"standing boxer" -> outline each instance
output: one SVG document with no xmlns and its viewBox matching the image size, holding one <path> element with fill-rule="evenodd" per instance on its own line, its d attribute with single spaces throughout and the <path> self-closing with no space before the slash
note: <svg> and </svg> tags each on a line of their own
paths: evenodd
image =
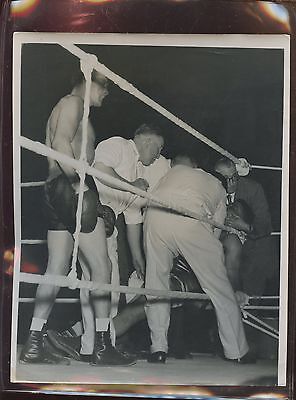
<svg viewBox="0 0 296 400">
<path fill-rule="evenodd" d="M 46 210 L 48 221 L 48 263 L 45 275 L 66 275 L 69 270 L 70 260 L 73 249 L 73 234 L 76 224 L 77 195 L 79 186 L 79 178 L 75 170 L 67 165 L 48 158 L 49 166 L 49 175 L 45 186 Z M 61 99 L 53 109 L 48 121 L 46 131 L 46 145 L 53 149 L 75 159 L 80 159 L 82 136 L 82 124 L 85 87 L 84 77 L 82 73 L 74 84 L 72 92 Z M 81 220 L 81 232 L 79 236 L 79 253 L 85 259 L 90 271 L 90 276 L 93 281 L 104 283 L 110 283 L 111 269 L 107 251 L 105 228 L 103 219 L 98 217 L 98 195 L 85 184 L 83 206 Z M 51 285 L 40 284 L 37 289 L 35 307 L 31 324 L 29 337 L 21 353 L 20 360 L 25 363 L 56 363 L 57 359 L 44 347 L 44 329 L 58 292 L 60 288 Z M 96 320 L 96 348 L 93 354 L 92 363 L 96 365 L 130 365 L 135 361 L 122 354 L 111 345 L 109 329 L 110 313 L 110 294 L 99 290 L 93 290 L 91 294 L 92 304 Z M 100 107 L 108 93 L 106 77 L 93 70 L 90 97 L 90 106 Z M 94 156 L 94 147 L 95 135 L 93 129 L 89 121 L 88 126 L 86 155 L 88 163 L 92 163 Z"/>
</svg>

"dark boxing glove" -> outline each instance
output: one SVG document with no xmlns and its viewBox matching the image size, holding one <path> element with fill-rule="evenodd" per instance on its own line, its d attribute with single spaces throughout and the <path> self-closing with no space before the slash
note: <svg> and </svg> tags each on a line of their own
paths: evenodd
<svg viewBox="0 0 296 400">
<path fill-rule="evenodd" d="M 104 220 L 106 235 L 107 238 L 111 236 L 113 234 L 115 226 L 116 220 L 116 216 L 113 210 L 109 206 L 103 205 L 100 202 L 97 208 L 98 216 L 99 217 L 100 217 Z"/>
</svg>

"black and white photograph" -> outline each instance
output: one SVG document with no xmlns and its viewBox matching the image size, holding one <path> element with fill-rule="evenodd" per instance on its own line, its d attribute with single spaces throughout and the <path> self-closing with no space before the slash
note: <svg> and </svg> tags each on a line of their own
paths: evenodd
<svg viewBox="0 0 296 400">
<path fill-rule="evenodd" d="M 287 336 L 289 179 L 289 135 L 290 43 L 287 35 L 221 35 L 15 33 L 13 49 L 13 113 L 15 254 L 14 261 L 11 357 L 11 381 L 16 383 L 157 385 L 286 386 Z"/>
</svg>

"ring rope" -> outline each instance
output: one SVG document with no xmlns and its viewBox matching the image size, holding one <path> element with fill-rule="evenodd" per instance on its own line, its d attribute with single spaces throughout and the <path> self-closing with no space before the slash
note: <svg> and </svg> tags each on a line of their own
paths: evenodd
<svg viewBox="0 0 296 400">
<path fill-rule="evenodd" d="M 279 336 L 259 326 L 258 326 L 255 324 L 243 318 L 242 321 L 246 324 L 264 333 L 265 333 L 270 336 L 278 340 L 279 340 Z"/>
<path fill-rule="evenodd" d="M 76 303 L 80 301 L 80 299 L 78 298 L 57 298 L 56 297 L 55 302 L 60 304 L 65 303 Z M 37 299 L 35 298 L 26 297 L 26 298 L 23 297 L 18 299 L 20 303 L 31 303 L 35 301 Z M 249 300 L 255 299 L 266 300 L 270 299 L 271 296 L 251 296 L 250 295 Z M 240 308 L 243 310 L 244 310 L 246 306 L 241 306 Z M 274 296 L 271 298 L 279 298 L 278 296 Z M 246 313 L 249 314 L 247 311 L 243 311 Z M 26 283 L 30 283 L 32 282 L 28 282 Z M 253 318 L 255 317 L 253 316 L 252 316 Z"/>
<path fill-rule="evenodd" d="M 176 116 L 146 95 L 126 80 L 112 71 L 99 61 L 96 56 L 92 54 L 93 57 L 91 61 L 93 69 L 101 73 L 122 89 L 140 100 L 161 114 L 166 118 L 198 139 L 219 153 L 228 158 L 236 164 L 241 164 L 241 160 L 240 160 L 229 152 L 208 138 L 188 124 Z M 58 44 L 80 59 L 84 59 L 87 53 L 75 45 L 73 44 Z M 255 168 L 281 170 L 281 167 L 268 167 L 257 165 L 251 165 L 252 168 Z"/>
<path fill-rule="evenodd" d="M 279 306 L 257 306 L 247 305 L 243 307 L 245 308 L 243 309 L 256 310 L 279 310 Z"/>
<path fill-rule="evenodd" d="M 82 122 L 82 136 L 81 151 L 79 161 L 82 168 L 77 172 L 80 179 L 79 184 L 78 201 L 76 215 L 76 224 L 75 231 L 73 235 L 74 240 L 74 244 L 72 256 L 72 262 L 70 267 L 69 278 L 74 283 L 70 286 L 71 290 L 76 288 L 77 280 L 77 264 L 79 244 L 79 235 L 81 231 L 81 220 L 83 201 L 84 191 L 86 172 L 87 158 L 86 153 L 88 131 L 88 121 L 90 109 L 90 100 L 91 80 L 91 76 L 93 69 L 90 62 L 86 59 L 81 59 L 81 71 L 83 72 L 85 79 L 85 85 L 84 106 Z M 90 61 L 92 58 L 90 55 Z"/>
<path fill-rule="evenodd" d="M 95 290 L 99 290 L 107 292 L 125 293 L 132 294 L 136 294 L 156 297 L 167 298 L 187 299 L 202 300 L 207 300 L 210 298 L 205 294 L 199 293 L 172 291 L 159 290 L 155 289 L 140 288 L 118 285 L 120 286 L 116 286 L 111 284 L 105 284 L 93 281 L 77 280 L 77 288 L 82 289 Z M 69 276 L 53 275 L 42 275 L 26 273 L 20 272 L 20 281 L 27 283 L 34 284 L 43 284 L 61 287 L 69 287 Z"/>
<path fill-rule="evenodd" d="M 21 183 L 21 187 L 23 188 L 24 186 L 24 188 L 33 187 L 38 187 L 43 186 L 45 185 L 45 181 L 41 181 L 37 182 L 25 182 Z"/>
<path fill-rule="evenodd" d="M 240 160 L 229 152 L 214 142 L 173 114 L 139 90 L 136 87 L 120 76 L 112 71 L 99 61 L 96 56 L 92 54 L 93 58 L 91 59 L 93 69 L 101 73 L 123 90 L 137 98 L 143 102 L 186 131 L 222 155 L 230 159 L 236 164 L 241 164 L 241 160 Z M 88 53 L 85 52 L 74 44 L 58 44 L 80 59 L 84 59 Z M 250 165 L 254 168 L 269 169 L 273 169 L 277 170 L 282 168 L 279 167 L 269 167 L 254 165 L 256 166 Z"/>
<path fill-rule="evenodd" d="M 250 166 L 254 169 L 260 169 L 269 170 L 282 171 L 282 167 L 269 166 L 255 165 Z"/>
<path fill-rule="evenodd" d="M 43 186 L 45 183 L 45 181 L 41 181 L 43 182 L 31 182 L 21 183 L 21 187 L 26 187 L 26 188 L 38 186 Z M 277 231 L 275 231 L 270 233 L 271 236 L 277 236 L 281 235 L 281 232 Z M 24 244 L 29 244 L 27 243 L 23 243 L 23 241 L 21 242 Z M 34 244 L 36 243 L 31 243 Z M 36 244 L 38 244 L 37 242 Z"/>
<path fill-rule="evenodd" d="M 47 240 L 31 239 L 23 239 L 25 240 L 21 240 L 21 244 L 24 245 L 33 245 L 46 244 L 47 242 Z"/>
<path fill-rule="evenodd" d="M 150 193 L 146 192 L 107 174 L 101 172 L 90 166 L 85 162 L 80 161 L 58 152 L 41 143 L 33 141 L 21 135 L 20 140 L 21 146 L 36 153 L 53 159 L 69 165 L 79 171 L 83 168 L 87 174 L 91 175 L 99 179 L 102 183 L 111 185 L 116 184 L 116 186 L 122 190 L 130 192 L 147 199 L 156 204 L 167 209 L 174 211 L 185 216 L 193 218 L 205 223 L 207 223 L 217 228 L 236 234 L 240 232 L 235 229 L 217 222 L 210 216 L 205 217 L 183 207 L 179 206 L 171 201 L 164 201 L 159 199 Z"/>
<path fill-rule="evenodd" d="M 118 285 L 118 286 L 110 284 L 105 284 L 93 281 L 77 280 L 77 288 L 82 289 L 95 290 L 99 290 L 107 292 L 125 293 L 132 294 L 136 294 L 156 297 L 167 298 L 202 300 L 210 300 L 207 294 L 200 293 L 172 291 L 144 288 L 140 288 Z M 25 283 L 34 284 L 43 284 L 61 287 L 68 287 L 69 283 L 69 279 L 68 276 L 54 275 L 45 275 L 33 274 L 21 272 L 20 275 L 20 280 Z M 273 306 L 248 306 L 248 305 L 243 307 L 244 309 L 279 310 L 279 307 Z"/>
<path fill-rule="evenodd" d="M 244 310 L 244 307 L 243 309 L 243 315 L 245 318 L 249 318 L 254 320 L 255 322 L 259 323 L 264 327 L 269 329 L 274 333 L 278 335 L 279 333 L 279 331 L 273 327 L 270 326 L 266 323 L 250 313 L 250 312 Z"/>
<path fill-rule="evenodd" d="M 234 156 L 215 143 L 167 110 L 142 92 L 126 80 L 116 74 L 104 65 L 105 64 L 100 63 L 95 55 L 93 55 L 96 60 L 93 64 L 93 68 L 97 71 L 101 73 L 105 76 L 112 81 L 123 90 L 127 92 L 140 100 L 152 108 L 157 111 L 165 117 L 197 138 L 212 148 L 226 157 L 230 159 L 237 164 L 240 163 L 239 159 Z M 71 53 L 80 59 L 83 59 L 87 53 L 73 44 L 59 44 Z"/>
</svg>

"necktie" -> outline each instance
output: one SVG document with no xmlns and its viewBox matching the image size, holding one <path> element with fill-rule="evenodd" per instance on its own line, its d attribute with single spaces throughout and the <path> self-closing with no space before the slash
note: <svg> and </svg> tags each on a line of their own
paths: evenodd
<svg viewBox="0 0 296 400">
<path fill-rule="evenodd" d="M 227 194 L 227 202 L 228 204 L 232 204 L 234 201 L 234 199 L 232 195 L 231 194 Z"/>
</svg>

